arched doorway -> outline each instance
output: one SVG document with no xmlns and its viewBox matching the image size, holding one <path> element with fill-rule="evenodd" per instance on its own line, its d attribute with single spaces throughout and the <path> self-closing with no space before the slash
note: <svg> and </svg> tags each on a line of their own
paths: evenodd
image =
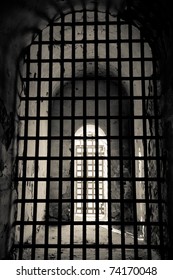
<svg viewBox="0 0 173 280">
<path fill-rule="evenodd" d="M 106 136 L 102 129 L 98 128 L 98 138 L 96 138 L 96 127 L 93 125 L 87 125 L 86 130 L 87 134 L 86 137 L 87 137 L 84 141 L 83 126 L 76 131 L 75 135 L 78 139 L 75 140 L 75 157 L 78 157 L 75 161 L 75 179 L 78 179 L 75 182 L 75 199 L 80 201 L 84 199 L 83 195 L 84 193 L 83 189 L 85 184 L 86 190 L 86 201 L 88 201 L 86 204 L 86 212 L 88 220 L 95 220 L 96 209 L 98 204 L 100 220 L 101 218 L 107 220 L 107 202 L 108 194 L 107 185 L 107 181 L 102 181 L 103 178 L 106 179 L 108 175 L 107 172 L 107 141 Z M 75 214 L 79 215 L 83 213 L 83 204 L 80 202 L 75 202 Z M 84 172 L 86 175 L 86 182 L 79 180 L 84 178 Z M 96 172 L 98 173 L 99 181 L 96 179 Z M 84 154 L 86 155 L 86 158 L 84 159 Z M 84 170 L 84 166 L 86 167 L 86 171 Z M 96 188 L 99 188 L 97 193 Z M 84 164 L 84 160 L 86 161 L 86 164 Z M 98 172 L 95 170 L 98 168 Z"/>
</svg>

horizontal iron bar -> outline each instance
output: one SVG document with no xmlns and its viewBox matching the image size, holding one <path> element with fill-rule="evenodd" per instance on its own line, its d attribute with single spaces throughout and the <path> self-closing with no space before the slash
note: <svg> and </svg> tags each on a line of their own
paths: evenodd
<svg viewBox="0 0 173 280">
<path fill-rule="evenodd" d="M 138 178 L 136 177 L 115 177 L 108 178 L 96 177 L 85 177 L 87 178 L 82 177 L 82 178 L 77 177 L 72 179 L 75 181 L 86 182 L 90 181 L 94 181 L 96 180 L 109 182 L 116 181 L 131 181 L 133 180 L 137 182 L 148 182 L 153 181 L 158 182 L 156 181 L 161 180 L 160 182 L 165 182 L 165 178 L 159 177 L 147 177 L 149 178 L 143 177 Z M 60 177 L 62 178 L 56 177 L 50 177 L 47 176 L 43 177 L 37 177 L 39 178 L 33 177 L 19 177 L 13 180 L 20 182 L 20 181 L 24 182 L 29 181 L 41 182 L 56 181 L 71 181 L 71 177 Z"/>
<path fill-rule="evenodd" d="M 137 221 L 131 221 L 131 222 L 123 220 L 123 222 L 119 221 L 87 221 L 87 220 L 85 221 L 86 225 L 106 225 L 110 226 L 117 225 L 132 226 L 140 226 L 141 224 L 147 226 L 160 226 L 160 221 L 151 221 L 149 222 L 145 221 L 141 222 Z M 59 220 L 53 221 L 18 221 L 16 220 L 13 224 L 13 226 L 21 225 L 22 226 L 26 226 L 30 225 L 30 226 L 34 225 L 42 226 L 46 225 L 47 226 L 56 226 L 71 225 L 75 226 L 79 225 L 83 225 L 83 221 L 57 221 Z M 162 225 L 167 226 L 167 223 L 163 221 L 162 224 Z M 49 217 L 52 218 L 54 217 Z"/>
<path fill-rule="evenodd" d="M 52 249 L 53 248 L 57 249 L 60 247 L 61 249 L 65 248 L 69 248 L 68 249 L 72 246 L 75 250 L 75 248 L 81 249 L 85 246 L 86 249 L 92 249 L 90 248 L 97 249 L 95 248 L 104 249 L 108 249 L 109 251 L 110 247 L 109 244 L 99 244 L 99 247 L 98 244 L 88 244 L 90 243 L 82 244 L 77 244 L 73 243 L 72 245 L 69 241 L 69 244 L 62 244 L 64 243 L 58 244 L 59 243 L 53 244 L 37 244 L 37 243 L 33 245 L 28 243 L 14 244 L 14 248 L 20 248 L 22 247 L 24 249 L 29 248 L 33 249 L 32 248 L 38 249 L 37 248 L 43 249 L 48 248 Z M 130 249 L 134 250 L 134 245 L 132 244 L 116 244 L 112 243 L 111 246 L 112 249 L 122 249 L 122 248 L 126 249 Z M 154 245 L 138 244 L 137 247 L 139 249 L 158 249 L 162 246 L 160 245 Z"/>
</svg>

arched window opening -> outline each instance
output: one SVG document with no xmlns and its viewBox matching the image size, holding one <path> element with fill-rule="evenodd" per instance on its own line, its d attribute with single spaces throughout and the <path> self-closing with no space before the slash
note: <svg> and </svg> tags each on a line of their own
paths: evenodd
<svg viewBox="0 0 173 280">
<path fill-rule="evenodd" d="M 86 130 L 87 131 L 86 140 L 84 140 L 83 127 L 77 130 L 75 134 L 76 137 L 80 137 L 75 142 L 75 155 L 77 158 L 75 161 L 75 178 L 78 179 L 75 184 L 75 199 L 80 201 L 83 197 L 84 193 L 83 191 L 84 185 L 84 181 L 80 181 L 80 178 L 84 178 L 84 172 L 86 175 L 86 185 L 85 183 L 86 191 L 86 200 L 90 200 L 86 204 L 86 208 L 87 220 L 95 220 L 96 209 L 96 205 L 99 204 L 99 220 L 103 219 L 107 221 L 107 202 L 108 194 L 107 185 L 107 181 L 102 181 L 103 178 L 107 178 L 107 141 L 105 133 L 98 127 L 98 138 L 96 138 L 95 131 L 96 129 L 94 125 L 87 125 Z M 82 217 L 84 205 L 80 202 L 75 202 L 75 214 Z M 96 175 L 96 168 L 98 168 L 98 173 L 99 179 L 97 184 L 95 177 Z M 83 160 L 84 153 L 86 156 L 86 164 L 84 164 L 84 158 Z M 96 188 L 98 188 L 98 197 L 96 197 Z M 84 170 L 84 166 L 86 166 L 86 173 Z M 100 135 L 102 138 L 98 139 Z M 98 156 L 96 161 L 96 155 Z"/>
</svg>

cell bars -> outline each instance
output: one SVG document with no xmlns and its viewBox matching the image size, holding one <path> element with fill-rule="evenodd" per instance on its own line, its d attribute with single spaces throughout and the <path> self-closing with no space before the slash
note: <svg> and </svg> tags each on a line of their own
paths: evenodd
<svg viewBox="0 0 173 280">
<path fill-rule="evenodd" d="M 165 203 L 162 197 L 164 190 L 162 149 L 163 145 L 161 123 L 159 112 L 159 95 L 157 91 L 156 65 L 149 46 L 138 29 L 118 17 L 112 17 L 108 12 L 84 11 L 66 15 L 52 23 L 38 35 L 25 53 L 22 74 L 23 91 L 20 96 L 19 118 L 20 122 L 17 183 L 18 197 L 15 202 L 17 206 L 17 219 L 14 225 L 16 229 L 16 238 L 14 247 L 17 259 L 128 259 L 164 259 Z"/>
</svg>

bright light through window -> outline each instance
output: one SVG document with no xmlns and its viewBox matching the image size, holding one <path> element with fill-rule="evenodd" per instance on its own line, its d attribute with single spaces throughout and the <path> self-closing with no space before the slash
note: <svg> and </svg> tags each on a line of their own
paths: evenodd
<svg viewBox="0 0 173 280">
<path fill-rule="evenodd" d="M 98 128 L 98 137 L 96 140 L 96 129 L 94 125 L 87 125 L 86 130 L 86 134 L 87 138 L 85 142 L 84 140 L 83 127 L 77 130 L 75 135 L 78 139 L 75 140 L 75 156 L 80 159 L 75 159 L 75 177 L 80 179 L 76 181 L 75 190 L 75 199 L 79 200 L 79 202 L 75 203 L 75 214 L 79 215 L 83 215 L 83 204 L 82 199 L 87 200 L 86 207 L 86 212 L 87 218 L 91 220 L 95 218 L 97 203 L 99 208 L 99 216 L 103 218 L 103 219 L 107 219 L 107 204 L 102 200 L 107 199 L 107 181 L 103 180 L 103 178 L 107 178 L 107 143 L 106 136 L 102 129 Z M 84 188 L 86 188 L 85 197 L 84 196 Z M 96 188 L 99 190 L 96 193 Z M 95 182 L 98 181 L 98 183 Z"/>
</svg>

